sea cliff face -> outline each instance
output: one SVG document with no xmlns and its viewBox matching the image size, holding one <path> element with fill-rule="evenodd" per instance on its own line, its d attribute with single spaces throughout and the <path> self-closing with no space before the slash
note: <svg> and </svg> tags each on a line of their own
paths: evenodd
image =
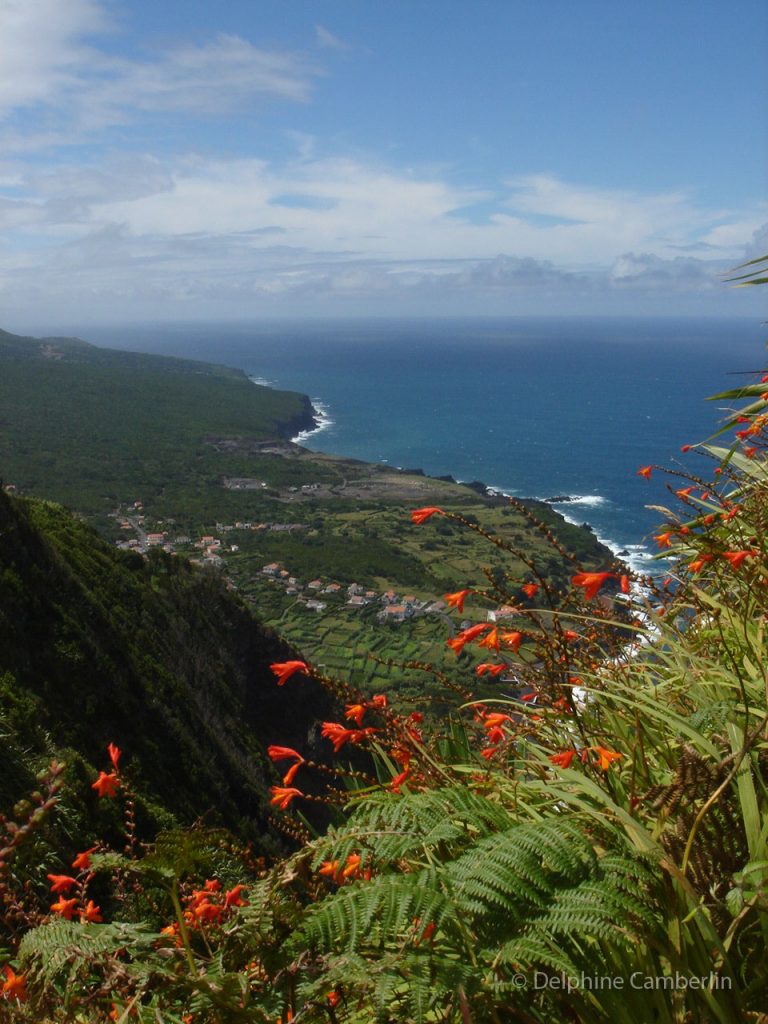
<svg viewBox="0 0 768 1024">
<path fill-rule="evenodd" d="M 278 421 L 275 425 L 275 432 L 280 439 L 290 440 L 302 433 L 314 431 L 318 428 L 319 424 L 318 414 L 312 405 L 309 396 L 302 394 L 296 394 L 302 405 L 300 412 L 286 419 Z"/>
</svg>

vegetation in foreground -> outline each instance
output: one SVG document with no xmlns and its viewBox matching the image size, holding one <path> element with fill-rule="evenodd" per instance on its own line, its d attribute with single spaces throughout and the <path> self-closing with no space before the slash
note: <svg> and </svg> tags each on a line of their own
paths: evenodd
<svg viewBox="0 0 768 1024">
<path fill-rule="evenodd" d="M 322 727 L 342 766 L 351 758 L 346 791 L 315 795 L 324 770 L 277 730 L 268 754 L 286 775 L 272 787 L 272 802 L 299 844 L 290 857 L 258 862 L 225 835 L 202 827 L 164 832 L 148 846 L 134 841 L 131 751 L 121 736 L 114 736 L 92 787 L 105 807 L 125 811 L 125 842 L 85 844 L 74 834 L 56 861 L 35 856 L 60 802 L 62 767 L 53 765 L 39 777 L 38 789 L 3 822 L 2 873 L 6 953 L 3 1011 L 10 1020 L 212 1022 L 532 1022 L 701 1024 L 764 1021 L 768 998 L 768 814 L 768 758 L 765 632 L 768 619 L 768 376 L 720 399 L 746 402 L 729 417 L 732 444 L 683 447 L 706 470 L 676 481 L 656 539 L 676 567 L 658 586 L 622 575 L 621 568 L 573 572 L 567 588 L 555 588 L 532 560 L 515 580 L 490 575 L 483 597 L 507 604 L 521 588 L 531 603 L 520 608 L 521 628 L 479 623 L 447 637 L 455 654 L 472 646 L 485 657 L 476 673 L 498 681 L 498 698 L 479 703 L 444 673 L 456 710 L 436 727 L 388 705 L 385 695 L 347 692 L 345 714 Z M 300 703 L 325 686 L 337 694 L 343 686 L 299 657 L 273 663 L 274 685 Z M 455 512 L 429 505 L 413 512 L 413 522 L 427 532 L 446 519 L 476 533 L 484 530 Z M 323 835 L 313 835 L 301 817 L 319 799 L 336 808 L 337 820 Z M 502 536 L 489 532 L 492 548 L 526 558 Z M 461 588 L 447 598 L 459 616 L 472 588 Z M 357 747 L 370 751 L 375 765 L 353 760 Z M 511 674 L 527 685 L 513 690 L 506 681 Z"/>
</svg>

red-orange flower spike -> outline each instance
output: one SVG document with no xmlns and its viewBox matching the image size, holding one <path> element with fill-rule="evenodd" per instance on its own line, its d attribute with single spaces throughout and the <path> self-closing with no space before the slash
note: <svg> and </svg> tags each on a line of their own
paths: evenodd
<svg viewBox="0 0 768 1024">
<path fill-rule="evenodd" d="M 14 999 L 23 1002 L 27 999 L 26 986 L 26 976 L 23 974 L 16 974 L 10 965 L 6 964 L 3 969 L 5 974 L 5 979 L 0 990 L 0 994 L 5 999 Z"/>
<path fill-rule="evenodd" d="M 361 857 L 357 854 L 350 854 L 348 857 L 345 865 L 341 872 L 341 878 L 348 879 L 358 874 L 361 863 Z"/>
<path fill-rule="evenodd" d="M 522 633 L 518 631 L 506 631 L 501 634 L 500 640 L 507 646 L 511 647 L 515 654 L 519 653 L 520 646 L 524 637 Z"/>
<path fill-rule="evenodd" d="M 101 915 L 100 907 L 92 900 L 88 900 L 85 908 L 80 910 L 80 919 L 85 922 L 92 923 L 102 923 L 103 919 Z"/>
<path fill-rule="evenodd" d="M 276 762 L 285 759 L 292 759 L 301 762 L 304 760 L 303 756 L 294 749 L 277 745 L 270 745 L 267 749 L 268 755 L 273 762 Z"/>
<path fill-rule="evenodd" d="M 444 598 L 449 607 L 456 607 L 459 613 L 463 613 L 464 604 L 467 597 L 472 591 L 469 589 L 465 589 L 460 591 L 444 595 Z"/>
<path fill-rule="evenodd" d="M 687 568 L 694 574 L 698 574 L 706 564 L 712 561 L 713 556 L 709 554 L 703 554 L 697 559 L 688 564 Z"/>
<path fill-rule="evenodd" d="M 722 553 L 722 557 L 730 563 L 733 569 L 738 569 L 747 558 L 754 557 L 756 556 L 757 552 L 750 550 L 741 550 L 737 551 L 727 551 Z"/>
<path fill-rule="evenodd" d="M 74 869 L 79 871 L 89 869 L 91 865 L 90 855 L 97 850 L 98 846 L 93 846 L 87 850 L 77 854 L 71 865 Z"/>
<path fill-rule="evenodd" d="M 684 454 L 691 450 L 692 446 L 691 444 L 685 444 L 681 446 L 680 451 Z"/>
<path fill-rule="evenodd" d="M 334 752 L 338 753 L 342 746 L 353 739 L 355 731 L 347 728 L 339 723 L 326 722 L 322 724 L 321 731 L 322 736 L 331 740 L 333 744 Z"/>
<path fill-rule="evenodd" d="M 600 746 L 596 746 L 591 748 L 598 756 L 598 765 L 602 771 L 608 771 L 612 762 L 621 758 L 623 754 L 619 752 L 612 751 Z"/>
<path fill-rule="evenodd" d="M 677 497 L 683 499 L 689 497 L 695 488 L 692 486 L 690 486 L 685 488 L 679 489 L 675 492 Z"/>
<path fill-rule="evenodd" d="M 503 662 L 498 664 L 488 663 L 477 664 L 475 671 L 478 676 L 482 676 L 486 674 L 497 676 L 507 669 L 507 665 Z"/>
<path fill-rule="evenodd" d="M 298 673 L 308 673 L 309 669 L 306 663 L 300 660 L 292 660 L 287 662 L 277 663 L 271 663 L 270 668 L 277 678 L 277 682 L 279 686 L 283 686 L 292 676 Z"/>
<path fill-rule="evenodd" d="M 387 708 L 388 702 L 388 697 L 384 694 L 376 694 L 378 695 L 373 695 L 370 702 L 372 707 L 379 709 Z"/>
<path fill-rule="evenodd" d="M 645 478 L 646 479 L 650 479 L 652 472 L 653 466 L 649 465 L 639 468 L 636 474 Z"/>
<path fill-rule="evenodd" d="M 631 590 L 629 577 L 626 575 L 622 575 L 620 578 L 620 588 L 623 594 L 630 594 Z"/>
<path fill-rule="evenodd" d="M 357 703 L 346 705 L 345 718 L 356 723 L 358 727 L 362 727 L 362 722 L 366 708 L 364 704 Z"/>
<path fill-rule="evenodd" d="M 602 572 L 600 573 L 578 573 L 572 577 L 572 584 L 577 587 L 583 588 L 586 600 L 592 600 L 597 594 L 601 588 L 605 583 L 613 574 L 609 572 Z"/>
<path fill-rule="evenodd" d="M 390 788 L 394 793 L 399 793 L 401 786 L 405 783 L 409 776 L 409 769 L 407 768 L 393 778 L 390 784 Z"/>
<path fill-rule="evenodd" d="M 335 879 L 340 875 L 340 863 L 337 859 L 332 861 L 324 861 L 318 870 L 318 874 Z"/>
<path fill-rule="evenodd" d="M 550 762 L 554 765 L 565 769 L 569 768 L 576 752 L 573 750 L 563 751 L 549 757 Z"/>
<path fill-rule="evenodd" d="M 489 730 L 500 727 L 505 722 L 512 721 L 511 716 L 501 713 L 491 713 L 486 715 L 482 726 L 487 730 Z"/>
<path fill-rule="evenodd" d="M 122 752 L 115 744 L 110 742 L 107 749 L 114 771 L 117 772 L 119 767 L 119 762 Z"/>
<path fill-rule="evenodd" d="M 92 788 L 97 792 L 99 797 L 104 797 L 113 798 L 116 794 L 116 790 L 120 783 L 118 776 L 113 772 L 108 774 L 101 771 L 97 780 L 92 784 Z"/>
<path fill-rule="evenodd" d="M 248 902 L 241 895 L 246 887 L 244 884 L 238 884 L 225 893 L 225 898 L 224 906 L 225 910 L 236 907 L 248 906 Z"/>
<path fill-rule="evenodd" d="M 478 624 L 461 632 L 455 637 L 449 639 L 445 642 L 458 654 L 468 642 L 472 641 L 478 636 L 492 627 L 488 624 Z"/>
<path fill-rule="evenodd" d="M 419 525 L 431 517 L 436 514 L 445 515 L 445 513 L 440 507 L 425 507 L 411 511 L 411 518 L 413 523 Z"/>
<path fill-rule="evenodd" d="M 55 894 L 66 893 L 70 891 L 72 887 L 78 884 L 76 879 L 69 876 L 48 873 L 47 877 L 51 883 L 51 892 Z"/>
<path fill-rule="evenodd" d="M 478 646 L 489 649 L 498 650 L 499 648 L 499 637 L 497 629 L 493 628 L 488 634 L 488 635 L 478 642 Z"/>
<path fill-rule="evenodd" d="M 539 589 L 539 585 L 535 583 L 527 583 L 523 584 L 521 588 L 523 592 L 529 599 L 534 597 L 537 593 Z"/>
<path fill-rule="evenodd" d="M 76 911 L 77 903 L 77 898 L 65 899 L 62 896 L 56 903 L 52 904 L 50 908 L 52 912 L 58 914 L 67 920 L 71 920 Z"/>
<path fill-rule="evenodd" d="M 297 788 L 271 786 L 270 791 L 271 795 L 270 804 L 276 806 L 281 810 L 286 810 L 294 798 L 304 796 Z"/>
<path fill-rule="evenodd" d="M 290 767 L 283 777 L 282 782 L 284 786 L 291 786 L 298 772 L 305 761 L 302 760 L 295 763 Z"/>
</svg>

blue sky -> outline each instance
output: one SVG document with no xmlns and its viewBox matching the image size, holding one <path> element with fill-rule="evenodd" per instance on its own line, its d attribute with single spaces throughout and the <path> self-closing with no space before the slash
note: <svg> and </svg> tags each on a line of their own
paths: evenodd
<svg viewBox="0 0 768 1024">
<path fill-rule="evenodd" d="M 768 249 L 768 91 L 765 68 L 768 10 L 762 0 L 745 0 L 730 10 L 721 2 L 565 0 L 284 0 L 153 0 L 0 0 L 0 319 L 12 330 L 67 323 L 239 319 L 284 316 L 643 313 L 760 315 L 765 305 L 759 290 L 734 290 L 721 281 L 725 270 Z"/>
</svg>

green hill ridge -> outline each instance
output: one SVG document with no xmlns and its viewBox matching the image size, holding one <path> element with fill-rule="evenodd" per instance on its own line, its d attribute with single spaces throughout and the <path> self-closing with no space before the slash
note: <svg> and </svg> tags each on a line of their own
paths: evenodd
<svg viewBox="0 0 768 1024">
<path fill-rule="evenodd" d="M 269 834 L 266 799 L 269 771 L 262 746 L 278 732 L 286 741 L 314 747 L 318 720 L 329 714 L 329 703 L 319 690 L 290 711 L 268 665 L 296 655 L 272 631 L 260 625 L 216 575 L 195 570 L 185 561 L 156 552 L 149 558 L 116 551 L 60 506 L 37 500 L 19 500 L 0 492 L 0 733 L 0 810 L 19 795 L 33 766 L 63 755 L 83 781 L 93 779 L 110 741 L 122 746 L 142 800 L 140 810 L 151 832 L 154 813 L 189 823 L 201 815 L 254 838 Z"/>
</svg>

